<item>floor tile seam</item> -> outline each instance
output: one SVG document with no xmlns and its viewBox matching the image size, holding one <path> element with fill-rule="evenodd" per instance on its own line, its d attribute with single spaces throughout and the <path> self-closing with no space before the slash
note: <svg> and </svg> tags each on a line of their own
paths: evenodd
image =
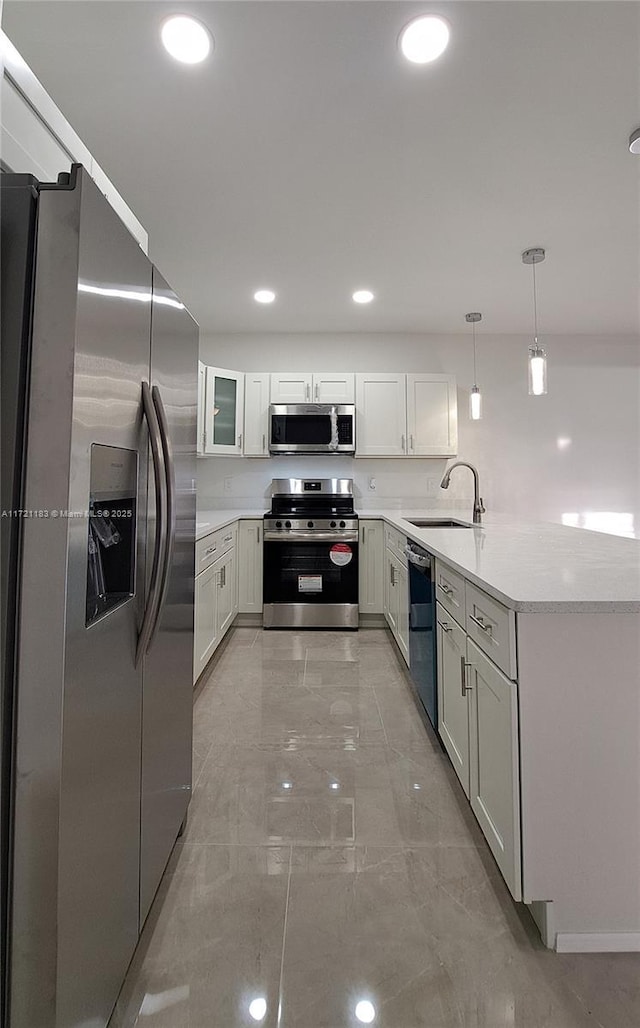
<svg viewBox="0 0 640 1028">
<path fill-rule="evenodd" d="M 206 766 L 209 761 L 210 754 L 214 744 L 213 740 L 210 744 L 206 754 L 203 758 L 199 772 L 192 782 L 191 793 L 191 797 L 192 797 L 205 769 Z"/>
<path fill-rule="evenodd" d="M 277 1023 L 278 1028 L 281 1024 L 282 1018 L 284 971 L 285 951 L 286 947 L 288 918 L 291 888 L 293 844 L 289 844 L 289 863 L 284 917 L 283 924 L 282 946 L 279 981 L 278 996 Z"/>
<path fill-rule="evenodd" d="M 382 712 L 380 706 L 377 693 L 375 686 L 371 686 L 373 693 L 375 701 L 379 719 L 382 726 L 385 742 L 387 749 L 391 749 Z"/>
</svg>

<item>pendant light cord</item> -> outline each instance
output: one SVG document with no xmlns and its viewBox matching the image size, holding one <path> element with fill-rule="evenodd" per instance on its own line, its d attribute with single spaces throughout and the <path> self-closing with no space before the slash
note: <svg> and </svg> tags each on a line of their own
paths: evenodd
<svg viewBox="0 0 640 1028">
<path fill-rule="evenodd" d="M 534 313 L 534 339 L 536 348 L 538 348 L 537 312 L 537 304 L 536 281 L 536 271 L 535 273 L 536 262 L 534 261 L 532 265 L 533 271 L 533 291 Z"/>
<path fill-rule="evenodd" d="M 474 386 L 477 386 L 477 379 L 476 356 L 476 339 L 475 322 L 472 323 L 473 339 L 473 346 L 474 368 Z"/>
</svg>

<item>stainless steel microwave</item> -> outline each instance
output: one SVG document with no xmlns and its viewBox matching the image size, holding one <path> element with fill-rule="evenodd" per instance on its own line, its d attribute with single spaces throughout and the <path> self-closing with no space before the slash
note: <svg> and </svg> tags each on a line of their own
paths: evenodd
<svg viewBox="0 0 640 1028">
<path fill-rule="evenodd" d="M 272 404 L 270 408 L 269 451 L 275 454 L 295 453 L 338 454 L 355 454 L 355 405 L 345 404 L 310 404 Z"/>
</svg>

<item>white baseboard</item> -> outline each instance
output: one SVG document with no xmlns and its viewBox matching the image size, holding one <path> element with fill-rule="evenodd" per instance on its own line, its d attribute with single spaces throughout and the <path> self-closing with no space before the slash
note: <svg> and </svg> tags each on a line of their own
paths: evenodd
<svg viewBox="0 0 640 1028">
<path fill-rule="evenodd" d="M 557 952 L 576 953 L 603 952 L 640 952 L 640 932 L 567 933 L 559 932 L 556 936 L 556 944 L 555 948 Z"/>
</svg>

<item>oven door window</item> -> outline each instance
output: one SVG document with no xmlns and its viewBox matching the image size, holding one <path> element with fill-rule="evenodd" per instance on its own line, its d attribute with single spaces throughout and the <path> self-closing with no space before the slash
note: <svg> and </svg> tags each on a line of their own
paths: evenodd
<svg viewBox="0 0 640 1028">
<path fill-rule="evenodd" d="M 350 543 L 346 548 L 337 550 L 332 542 L 301 542 L 291 541 L 264 542 L 264 603 L 358 603 L 358 562 L 357 543 Z"/>
</svg>

